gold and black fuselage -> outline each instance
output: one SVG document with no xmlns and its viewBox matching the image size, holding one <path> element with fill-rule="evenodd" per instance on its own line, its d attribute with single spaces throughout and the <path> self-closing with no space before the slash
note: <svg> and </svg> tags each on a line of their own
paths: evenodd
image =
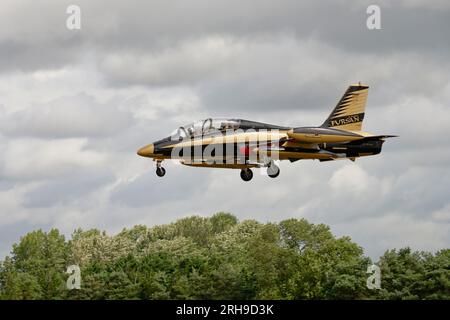
<svg viewBox="0 0 450 320">
<path fill-rule="evenodd" d="M 375 155 L 380 153 L 385 138 L 394 137 L 387 135 L 375 135 L 362 131 L 362 123 L 365 116 L 365 106 L 369 87 L 359 83 L 348 87 L 344 94 L 323 124 L 317 127 L 287 127 L 240 119 L 208 119 L 180 127 L 170 136 L 139 149 L 138 154 L 145 157 L 154 158 L 157 162 L 157 174 L 162 177 L 165 173 L 165 169 L 161 167 L 161 161 L 168 159 L 177 159 L 186 165 L 204 167 L 227 168 L 241 169 L 241 178 L 247 182 L 253 177 L 250 168 L 259 167 L 266 167 L 268 176 L 273 178 L 278 176 L 279 170 L 274 160 L 288 160 L 292 162 L 302 159 L 316 159 L 320 161 L 331 161 L 339 159 L 349 159 L 353 161 L 359 157 Z"/>
<path fill-rule="evenodd" d="M 364 133 L 358 133 L 328 128 L 312 127 L 290 128 L 260 124 L 260 126 L 244 129 L 217 131 L 210 134 L 203 134 L 187 138 L 176 139 L 169 137 L 156 141 L 152 144 L 140 149 L 137 153 L 143 156 L 161 160 L 168 159 L 180 159 L 183 164 L 199 166 L 241 168 L 246 167 L 255 167 L 265 156 L 274 159 L 295 161 L 301 159 L 316 159 L 322 161 L 349 158 L 353 160 L 358 157 L 380 154 L 384 136 L 375 136 Z"/>
</svg>

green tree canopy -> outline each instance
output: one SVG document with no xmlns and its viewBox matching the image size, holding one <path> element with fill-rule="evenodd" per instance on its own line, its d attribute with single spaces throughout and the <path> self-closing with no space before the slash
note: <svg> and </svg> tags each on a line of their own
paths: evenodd
<svg viewBox="0 0 450 320">
<path fill-rule="evenodd" d="M 304 219 L 290 219 L 275 223 L 262 223 L 252 220 L 238 221 L 236 217 L 228 213 L 218 213 L 208 218 L 195 216 L 180 219 L 171 224 L 149 227 L 138 225 L 112 236 L 96 229 L 86 230 L 76 229 L 68 242 L 55 228 L 47 232 L 40 230 L 28 233 L 12 248 L 11 255 L 0 263 L 0 299 L 450 299 L 450 249 L 444 249 L 434 254 L 425 252 L 414 252 L 408 248 L 388 250 L 377 262 L 381 270 L 381 290 L 370 290 L 366 287 L 367 267 L 373 263 L 364 254 L 363 249 L 348 237 L 335 237 L 327 225 L 310 223 Z M 77 264 L 81 269 L 81 290 L 67 290 L 66 283 L 69 275 L 65 273 L 68 265 Z"/>
</svg>

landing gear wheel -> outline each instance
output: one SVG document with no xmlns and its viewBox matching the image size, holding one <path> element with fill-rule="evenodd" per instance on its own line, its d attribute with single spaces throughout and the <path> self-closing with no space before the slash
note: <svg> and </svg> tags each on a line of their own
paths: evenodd
<svg viewBox="0 0 450 320">
<path fill-rule="evenodd" d="M 278 177 L 280 173 L 280 168 L 276 165 L 273 163 L 271 163 L 271 165 L 267 167 L 267 173 L 269 177 L 274 178 Z"/>
<path fill-rule="evenodd" d="M 163 167 L 157 167 L 156 172 L 157 176 L 159 177 L 163 177 L 165 175 L 166 171 Z"/>
<path fill-rule="evenodd" d="M 242 179 L 242 180 L 246 181 L 250 181 L 253 177 L 253 173 L 251 169 L 242 169 L 240 173 L 240 175 Z"/>
</svg>

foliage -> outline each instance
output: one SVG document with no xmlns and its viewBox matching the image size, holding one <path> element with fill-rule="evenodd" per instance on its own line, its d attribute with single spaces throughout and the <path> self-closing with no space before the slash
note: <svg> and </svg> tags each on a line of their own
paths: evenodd
<svg viewBox="0 0 450 320">
<path fill-rule="evenodd" d="M 380 258 L 380 264 L 383 284 L 380 293 L 380 297 L 387 299 L 450 299 L 450 250 L 448 249 L 439 251 L 434 255 L 424 252 L 413 252 L 408 248 L 397 250 L 389 250 Z"/>
<path fill-rule="evenodd" d="M 14 245 L 10 256 L 0 263 L 0 299 L 450 299 L 450 249 L 442 250 L 434 254 L 423 252 L 412 252 L 409 248 L 387 251 L 379 260 L 382 277 L 382 290 L 369 290 L 366 286 L 367 268 L 372 262 L 364 254 L 362 248 L 346 237 L 336 238 L 324 224 L 314 225 L 305 220 L 290 219 L 276 223 L 262 223 L 252 220 L 239 222 L 232 214 L 218 213 L 209 218 L 195 216 L 181 219 L 171 224 L 151 227 L 139 225 L 113 236 L 95 229 L 84 231 L 80 229 L 74 231 L 69 242 L 55 229 L 45 232 L 39 230 L 30 233 L 21 238 L 19 243 Z M 81 290 L 68 290 L 66 286 L 66 267 L 75 263 L 81 267 Z"/>
</svg>

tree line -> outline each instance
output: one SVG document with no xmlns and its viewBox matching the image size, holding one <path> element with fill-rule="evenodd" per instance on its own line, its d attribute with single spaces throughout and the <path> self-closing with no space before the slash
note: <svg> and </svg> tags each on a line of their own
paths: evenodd
<svg viewBox="0 0 450 320">
<path fill-rule="evenodd" d="M 239 221 L 235 216 L 227 213 L 218 213 L 208 218 L 195 216 L 182 219 L 170 224 L 151 227 L 138 225 L 112 236 L 98 230 L 75 230 L 68 241 L 56 228 L 46 232 L 39 230 L 28 233 L 13 245 L 10 255 L 0 262 L 0 299 L 450 299 L 450 249 L 444 249 L 435 253 L 413 251 L 408 248 L 387 250 L 376 263 L 381 272 L 381 289 L 370 289 L 366 286 L 368 275 L 367 270 L 374 262 L 364 254 L 363 249 L 348 237 L 335 237 L 325 224 L 313 224 L 304 219 L 290 219 L 275 223 L 262 223 L 252 220 Z M 69 265 L 78 265 L 81 272 L 81 289 L 68 290 L 67 282 L 69 275 L 66 271 Z"/>
</svg>

